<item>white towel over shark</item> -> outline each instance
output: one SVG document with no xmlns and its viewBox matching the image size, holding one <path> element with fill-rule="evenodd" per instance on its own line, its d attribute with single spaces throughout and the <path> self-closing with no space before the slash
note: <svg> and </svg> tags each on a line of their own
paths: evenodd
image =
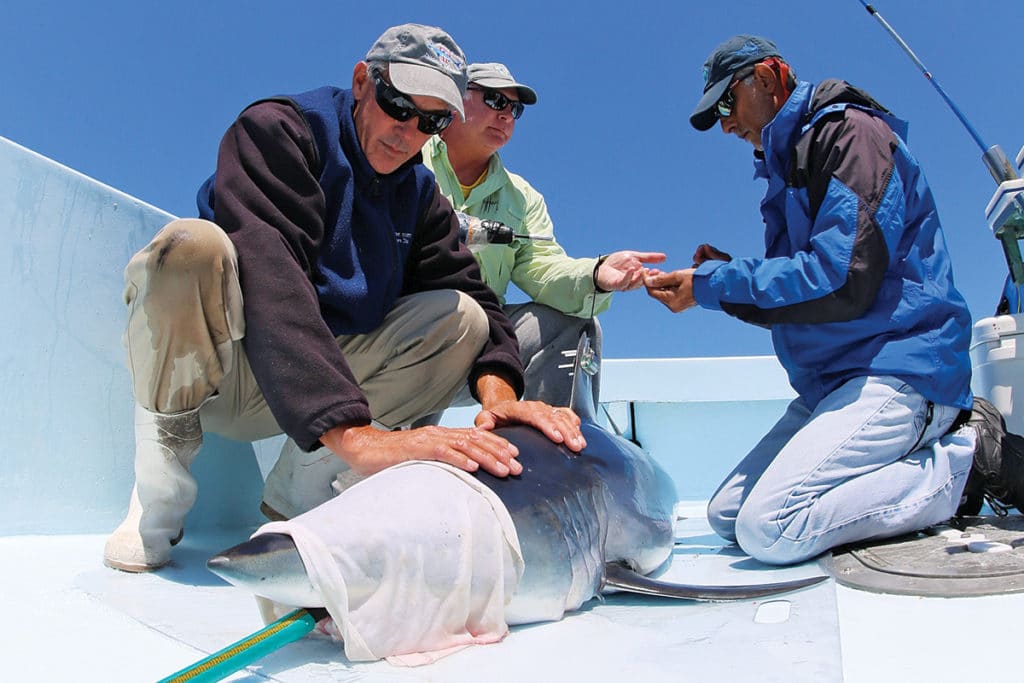
<svg viewBox="0 0 1024 683">
<path fill-rule="evenodd" d="M 331 616 L 351 661 L 389 657 L 398 664 L 431 661 L 402 656 L 428 653 L 441 654 L 468 644 L 500 641 L 509 625 L 556 620 L 609 588 L 699 600 L 745 599 L 778 593 L 816 583 L 824 577 L 752 586 L 688 586 L 663 583 L 644 577 L 668 561 L 673 547 L 673 507 L 677 498 L 672 479 L 650 457 L 633 444 L 600 428 L 594 421 L 588 375 L 577 370 L 573 406 L 582 419 L 587 448 L 577 456 L 528 427 L 506 427 L 497 431 L 517 446 L 524 471 L 520 476 L 499 479 L 484 473 L 470 474 L 438 463 L 415 462 L 393 467 L 356 484 L 334 499 L 293 520 L 264 525 L 252 539 L 209 560 L 212 572 L 265 598 L 296 607 L 324 607 Z"/>
</svg>

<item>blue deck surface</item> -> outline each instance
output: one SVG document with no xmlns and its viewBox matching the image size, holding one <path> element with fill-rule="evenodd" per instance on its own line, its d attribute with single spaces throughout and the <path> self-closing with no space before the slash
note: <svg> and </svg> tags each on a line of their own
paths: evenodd
<svg viewBox="0 0 1024 683">
<path fill-rule="evenodd" d="M 128 259 L 170 216 L 0 138 L 0 223 L 12 246 L 6 254 L 0 308 L 7 323 L 0 352 L 0 379 L 5 387 L 0 412 L 4 470 L 0 483 L 0 580 L 7 616 L 0 628 L 9 680 L 155 681 L 260 627 L 253 600 L 205 571 L 208 554 L 242 539 L 259 523 L 260 471 L 276 455 L 273 441 L 250 446 L 208 436 L 194 468 L 201 492 L 187 523 L 188 534 L 170 566 L 152 575 L 129 575 L 106 569 L 100 561 L 104 538 L 122 518 L 133 480 L 132 401 L 120 343 L 124 319 L 121 272 Z M 1024 595 L 949 600 L 875 595 L 828 583 L 778 600 L 732 604 L 672 604 L 631 596 L 613 596 L 557 623 L 518 628 L 501 644 L 471 648 L 424 669 L 397 669 L 385 663 L 352 665 L 337 645 L 310 637 L 230 680 L 545 680 L 570 676 L 577 680 L 866 681 L 1022 680 L 1015 662 L 1017 617 L 1024 609 Z M 697 583 L 760 582 L 819 573 L 815 563 L 779 570 L 754 563 L 710 533 L 703 518 L 703 504 L 721 478 L 777 418 L 792 394 L 774 358 L 752 358 L 606 360 L 601 389 L 607 423 L 635 437 L 674 475 L 682 501 L 671 578 Z M 445 417 L 450 424 L 467 420 L 473 411 L 452 410 Z"/>
</svg>

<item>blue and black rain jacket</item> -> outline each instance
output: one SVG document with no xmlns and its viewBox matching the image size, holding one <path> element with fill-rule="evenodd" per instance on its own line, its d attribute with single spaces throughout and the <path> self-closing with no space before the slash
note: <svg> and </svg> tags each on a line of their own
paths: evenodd
<svg viewBox="0 0 1024 683">
<path fill-rule="evenodd" d="M 867 94 L 842 81 L 828 80 L 816 86 L 802 81 L 762 133 L 763 155 L 755 154 L 755 176 L 766 178 L 769 186 L 760 207 L 765 224 L 765 257 L 704 262 L 694 274 L 694 293 L 698 304 L 771 329 L 775 350 L 794 388 L 810 407 L 852 377 L 887 375 L 903 379 L 933 403 L 971 408 L 969 346 L 972 321 L 964 299 L 954 286 L 951 262 L 930 189 L 919 166 L 905 145 L 907 124 L 894 117 Z"/>
</svg>

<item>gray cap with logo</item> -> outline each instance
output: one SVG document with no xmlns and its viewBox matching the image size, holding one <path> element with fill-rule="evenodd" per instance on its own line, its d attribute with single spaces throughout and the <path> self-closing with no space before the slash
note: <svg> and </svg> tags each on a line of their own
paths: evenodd
<svg viewBox="0 0 1024 683">
<path fill-rule="evenodd" d="M 717 119 L 716 106 L 730 84 L 733 77 L 740 69 L 760 62 L 770 57 L 779 57 L 780 53 L 774 43 L 762 37 L 750 35 L 737 35 L 723 42 L 712 51 L 703 67 L 704 83 L 703 95 L 690 117 L 691 125 L 698 130 L 705 131 L 714 126 Z"/>
<path fill-rule="evenodd" d="M 505 65 L 501 63 L 475 63 L 469 65 L 467 71 L 468 81 L 486 88 L 497 90 L 508 88 L 516 88 L 519 99 L 524 105 L 531 105 L 537 103 L 537 96 L 534 90 L 528 86 L 517 82 Z"/>
<path fill-rule="evenodd" d="M 464 119 L 465 118 L 462 99 L 467 84 L 465 55 L 461 49 L 445 31 L 436 27 L 410 23 L 389 28 L 371 47 L 365 58 L 365 62 L 385 62 L 389 64 L 388 73 L 392 85 L 406 95 L 434 97 L 443 100 Z"/>
</svg>

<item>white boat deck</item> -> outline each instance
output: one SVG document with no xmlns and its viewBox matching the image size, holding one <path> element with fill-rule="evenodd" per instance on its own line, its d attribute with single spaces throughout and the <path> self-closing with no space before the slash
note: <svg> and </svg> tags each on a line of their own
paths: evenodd
<svg viewBox="0 0 1024 683">
<path fill-rule="evenodd" d="M 871 683 L 909 681 L 1021 680 L 1016 656 L 1018 618 L 1024 608 L 1024 595 L 947 599 L 876 595 L 828 583 L 770 600 L 735 603 L 678 603 L 637 596 L 613 595 L 560 622 L 515 628 L 502 643 L 472 647 L 426 667 L 398 668 L 385 662 L 355 663 L 347 662 L 339 645 L 321 637 L 308 636 L 225 680 L 236 681 L 466 681 L 581 680 L 826 682 Z M 242 638 L 261 626 L 253 599 L 205 571 L 206 556 L 243 538 L 245 533 L 208 532 L 187 540 L 176 552 L 174 564 L 152 575 L 129 575 L 104 568 L 100 560 L 104 534 L 0 537 L 6 618 L 0 628 L 7 664 L 6 680 L 135 682 L 157 681 Z M 751 581 L 751 574 L 772 574 L 772 580 L 814 574 L 815 563 L 782 571 L 742 566 L 747 560 L 721 548 L 699 517 L 681 522 L 674 579 L 710 582 Z M 691 505 L 683 510 L 699 513 L 703 506 Z"/>
<path fill-rule="evenodd" d="M 2 350 L 0 416 L 4 469 L 0 484 L 0 593 L 7 616 L 0 625 L 8 681 L 156 681 L 242 638 L 261 626 L 252 598 L 222 582 L 204 569 L 207 556 L 246 537 L 257 524 L 261 476 L 274 449 L 208 438 L 193 470 L 200 484 L 200 499 L 186 523 L 187 533 L 170 566 L 151 575 L 130 575 L 103 568 L 100 556 L 105 536 L 122 519 L 132 482 L 131 396 L 121 350 L 121 270 L 129 258 L 169 216 L 0 138 L 0 218 L 9 242 L 0 311 L 9 323 Z M 771 681 L 907 681 L 1022 680 L 1016 653 L 1024 594 L 954 599 L 878 595 L 842 587 L 831 582 L 772 600 L 728 604 L 682 603 L 625 595 L 612 596 L 558 622 L 517 628 L 501 643 L 467 649 L 426 668 L 400 669 L 385 663 L 347 663 L 338 644 L 312 637 L 286 647 L 230 681 L 520 680 Z M 791 394 L 780 369 L 771 358 L 606 361 L 602 384 L 608 419 L 638 439 L 673 475 L 683 503 L 671 578 L 694 583 L 754 583 L 819 573 L 815 563 L 779 570 L 754 563 L 710 533 L 703 518 L 703 503 L 717 483 L 777 417 Z M 466 417 L 452 410 L 449 421 Z"/>
</svg>

